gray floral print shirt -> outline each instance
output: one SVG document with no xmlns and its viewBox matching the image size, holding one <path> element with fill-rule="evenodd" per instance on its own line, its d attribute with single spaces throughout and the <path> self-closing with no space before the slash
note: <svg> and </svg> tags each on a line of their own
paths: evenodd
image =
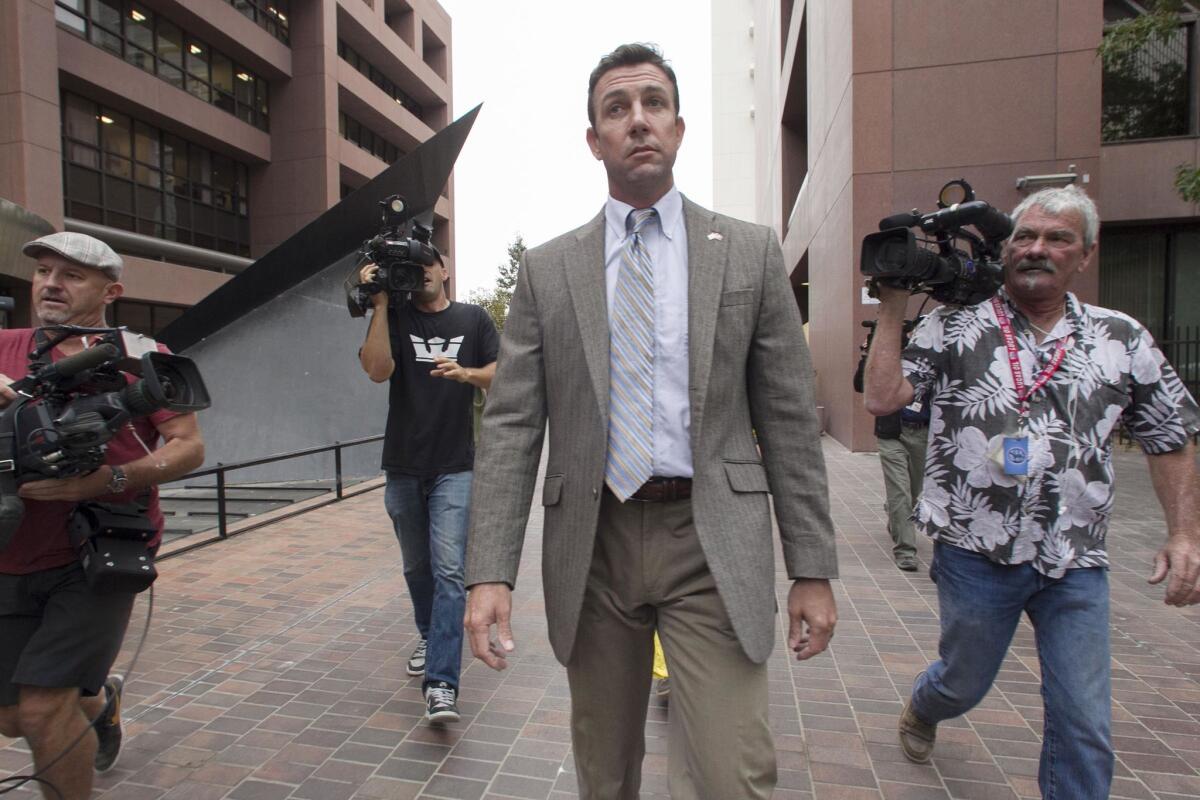
<svg viewBox="0 0 1200 800">
<path fill-rule="evenodd" d="M 1019 433 L 1019 405 L 1000 325 L 991 300 L 967 307 L 943 306 L 932 312 L 916 330 L 903 354 L 903 370 L 920 398 L 929 396 L 932 407 L 924 489 L 915 506 L 913 520 L 932 539 L 979 553 L 1000 564 L 1031 563 L 1038 572 L 1057 579 L 1069 568 L 1108 566 L 1105 539 L 1113 499 L 1112 434 L 1120 419 L 1148 455 L 1178 451 L 1200 427 L 1197 405 L 1142 325 L 1120 312 L 1079 303 L 1074 294 L 1067 293 L 1065 314 L 1039 346 L 1029 325 L 1001 290 L 1000 296 L 1012 322 L 1026 386 L 1050 363 L 1060 339 L 1066 342 L 1065 359 L 1046 385 L 1032 396 L 1024 431 L 1028 439 L 1028 475 L 1006 475 L 1001 450 L 1004 438 Z"/>
</svg>

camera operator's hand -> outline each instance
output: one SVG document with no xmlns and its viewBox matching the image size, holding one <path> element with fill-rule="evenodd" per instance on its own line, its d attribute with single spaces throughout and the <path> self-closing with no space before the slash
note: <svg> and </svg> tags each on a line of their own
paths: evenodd
<svg viewBox="0 0 1200 800">
<path fill-rule="evenodd" d="M 369 262 L 361 268 L 359 273 L 360 283 L 371 283 L 375 281 L 379 268 L 377 264 Z M 376 311 L 385 311 L 388 303 L 388 292 L 380 290 L 371 295 L 371 299 L 373 306 Z"/>
<path fill-rule="evenodd" d="M 893 286 L 883 281 L 877 280 L 873 281 L 874 289 L 874 293 L 879 299 L 882 305 L 894 308 L 898 307 L 903 311 L 911 294 L 909 290 L 905 288 Z"/>
<path fill-rule="evenodd" d="M 5 407 L 15 400 L 17 396 L 16 392 L 9 385 L 14 382 L 13 379 L 0 372 L 0 408 Z"/>
<path fill-rule="evenodd" d="M 21 498 L 29 500 L 78 502 L 100 496 L 108 493 L 108 484 L 112 476 L 112 471 L 104 466 L 87 475 L 60 479 L 46 479 L 25 483 L 19 487 L 18 494 Z"/>
<path fill-rule="evenodd" d="M 462 383 L 466 383 L 470 382 L 471 373 L 470 369 L 461 365 L 457 361 L 441 356 L 434 357 L 435 366 L 431 372 L 431 376 L 450 379 Z"/>
</svg>

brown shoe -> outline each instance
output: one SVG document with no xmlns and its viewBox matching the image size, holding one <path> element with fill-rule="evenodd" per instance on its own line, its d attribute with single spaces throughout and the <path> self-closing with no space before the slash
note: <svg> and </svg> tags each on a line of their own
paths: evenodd
<svg viewBox="0 0 1200 800">
<path fill-rule="evenodd" d="M 899 721 L 899 742 L 906 758 L 915 763 L 924 764 L 930 761 L 934 748 L 936 737 L 936 724 L 929 724 L 920 719 L 913 711 L 911 699 L 906 703 Z"/>
</svg>

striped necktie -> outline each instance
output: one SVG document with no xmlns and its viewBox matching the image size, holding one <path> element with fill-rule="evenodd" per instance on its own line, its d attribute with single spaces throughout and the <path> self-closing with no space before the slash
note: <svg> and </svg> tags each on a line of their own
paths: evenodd
<svg viewBox="0 0 1200 800">
<path fill-rule="evenodd" d="M 641 231 L 658 214 L 654 208 L 632 210 L 627 219 L 629 234 L 621 252 L 621 260 L 611 316 L 610 351 L 610 407 L 606 484 L 623 503 L 652 476 L 654 331 L 654 287 L 652 262 Z"/>
</svg>

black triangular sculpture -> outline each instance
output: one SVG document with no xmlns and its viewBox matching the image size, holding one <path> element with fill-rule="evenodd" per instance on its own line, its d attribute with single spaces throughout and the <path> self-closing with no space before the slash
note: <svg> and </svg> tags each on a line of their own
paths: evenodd
<svg viewBox="0 0 1200 800">
<path fill-rule="evenodd" d="M 380 220 L 379 201 L 393 194 L 402 194 L 413 216 L 431 212 L 446 183 L 480 108 L 476 106 L 348 196 L 189 309 L 159 333 L 158 338 L 178 353 L 226 326 L 346 256 L 378 231 Z"/>
</svg>

